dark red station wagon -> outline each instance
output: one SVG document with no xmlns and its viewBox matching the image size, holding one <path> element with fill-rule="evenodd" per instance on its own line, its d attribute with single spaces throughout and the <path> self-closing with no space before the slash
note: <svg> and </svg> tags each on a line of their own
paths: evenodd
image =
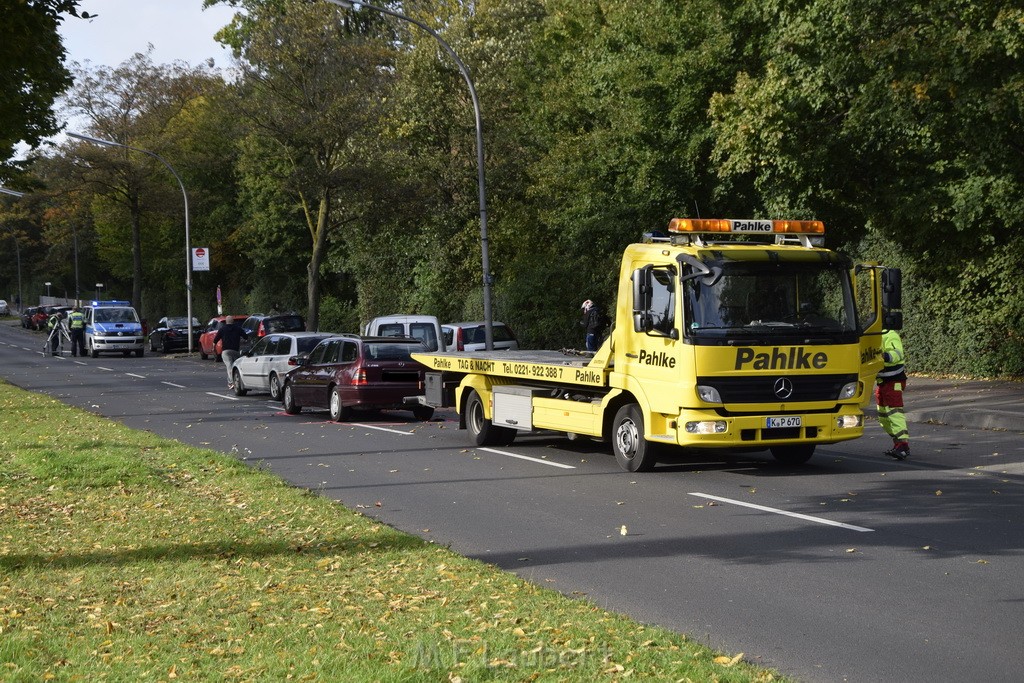
<svg viewBox="0 0 1024 683">
<path fill-rule="evenodd" d="M 285 412 L 296 415 L 304 408 L 328 408 L 332 421 L 350 420 L 356 410 L 396 409 L 411 410 L 417 419 L 428 420 L 433 416 L 433 407 L 405 401 L 406 397 L 422 395 L 425 366 L 412 359 L 410 354 L 425 350 L 419 340 L 408 338 L 384 337 L 361 337 L 354 335 L 333 336 L 320 342 L 308 355 L 295 357 L 296 367 L 284 377 L 283 402 Z"/>
</svg>

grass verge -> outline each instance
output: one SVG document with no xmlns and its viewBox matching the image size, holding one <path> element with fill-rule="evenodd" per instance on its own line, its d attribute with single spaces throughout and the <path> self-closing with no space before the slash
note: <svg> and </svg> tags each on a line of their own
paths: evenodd
<svg viewBox="0 0 1024 683">
<path fill-rule="evenodd" d="M 771 681 L 779 675 L 747 664 L 741 657 L 714 652 L 671 631 L 642 625 L 582 600 L 571 599 L 376 522 L 222 454 L 182 445 L 0 383 L 0 681 L 252 681 L 256 680 L 339 681 L 613 681 L 632 677 L 666 681 Z"/>
</svg>

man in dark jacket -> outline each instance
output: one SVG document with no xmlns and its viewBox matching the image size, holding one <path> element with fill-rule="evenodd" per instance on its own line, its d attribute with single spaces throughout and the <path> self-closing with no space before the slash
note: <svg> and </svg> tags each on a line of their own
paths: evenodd
<svg viewBox="0 0 1024 683">
<path fill-rule="evenodd" d="M 247 332 L 239 325 L 235 325 L 233 316 L 229 315 L 215 334 L 213 342 L 215 349 L 217 343 L 221 342 L 222 346 L 221 357 L 226 369 L 227 374 L 228 388 L 234 388 L 232 373 L 234 363 L 240 355 L 241 340 L 247 339 Z"/>
<path fill-rule="evenodd" d="M 586 337 L 586 347 L 588 351 L 597 351 L 601 343 L 604 330 L 609 324 L 608 318 L 604 314 L 600 307 L 589 299 L 586 299 L 582 305 L 583 317 L 580 324 L 585 327 Z"/>
</svg>

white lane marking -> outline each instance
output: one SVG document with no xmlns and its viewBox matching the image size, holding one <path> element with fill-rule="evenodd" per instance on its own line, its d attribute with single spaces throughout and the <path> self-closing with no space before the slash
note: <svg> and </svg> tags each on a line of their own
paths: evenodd
<svg viewBox="0 0 1024 683">
<path fill-rule="evenodd" d="M 568 469 L 575 469 L 575 466 L 554 462 L 532 457 L 513 453 L 489 448 L 478 448 L 477 450 L 484 451 L 500 455 L 521 459 L 559 468 Z"/>
<path fill-rule="evenodd" d="M 111 368 L 106 367 L 102 366 L 98 366 L 97 365 L 98 369 L 106 371 L 112 372 L 115 371 Z"/>
<path fill-rule="evenodd" d="M 177 388 L 185 389 L 186 387 L 185 386 L 173 383 L 172 382 L 162 381 L 163 384 Z"/>
<path fill-rule="evenodd" d="M 387 428 L 361 423 L 352 423 L 351 426 L 361 427 L 398 434 L 407 435 L 413 435 L 414 432 L 403 431 Z"/>
<path fill-rule="evenodd" d="M 86 366 L 87 364 L 81 361 L 74 361 L 75 364 Z"/>
<path fill-rule="evenodd" d="M 241 400 L 236 396 L 220 394 L 215 392 L 205 392 L 209 395 L 236 401 Z"/>
<path fill-rule="evenodd" d="M 140 374 L 130 373 L 125 373 L 126 375 L 142 379 L 146 379 L 146 376 L 138 375 Z"/>
<path fill-rule="evenodd" d="M 874 531 L 873 529 L 847 524 L 826 519 L 759 505 L 737 500 L 720 497 L 692 491 L 689 495 L 741 506 L 775 514 L 783 515 L 801 519 L 817 523 L 839 527 L 860 532 L 869 532 Z"/>
</svg>

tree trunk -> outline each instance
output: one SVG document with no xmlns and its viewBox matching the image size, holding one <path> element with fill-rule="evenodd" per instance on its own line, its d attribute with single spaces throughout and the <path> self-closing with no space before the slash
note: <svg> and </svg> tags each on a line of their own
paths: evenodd
<svg viewBox="0 0 1024 683">
<path fill-rule="evenodd" d="M 307 329 L 314 331 L 319 330 L 320 286 L 320 279 L 319 270 L 326 251 L 330 197 L 330 192 L 325 190 L 320 198 L 316 220 L 316 226 L 312 233 L 313 241 L 311 258 L 307 267 Z"/>
</svg>

